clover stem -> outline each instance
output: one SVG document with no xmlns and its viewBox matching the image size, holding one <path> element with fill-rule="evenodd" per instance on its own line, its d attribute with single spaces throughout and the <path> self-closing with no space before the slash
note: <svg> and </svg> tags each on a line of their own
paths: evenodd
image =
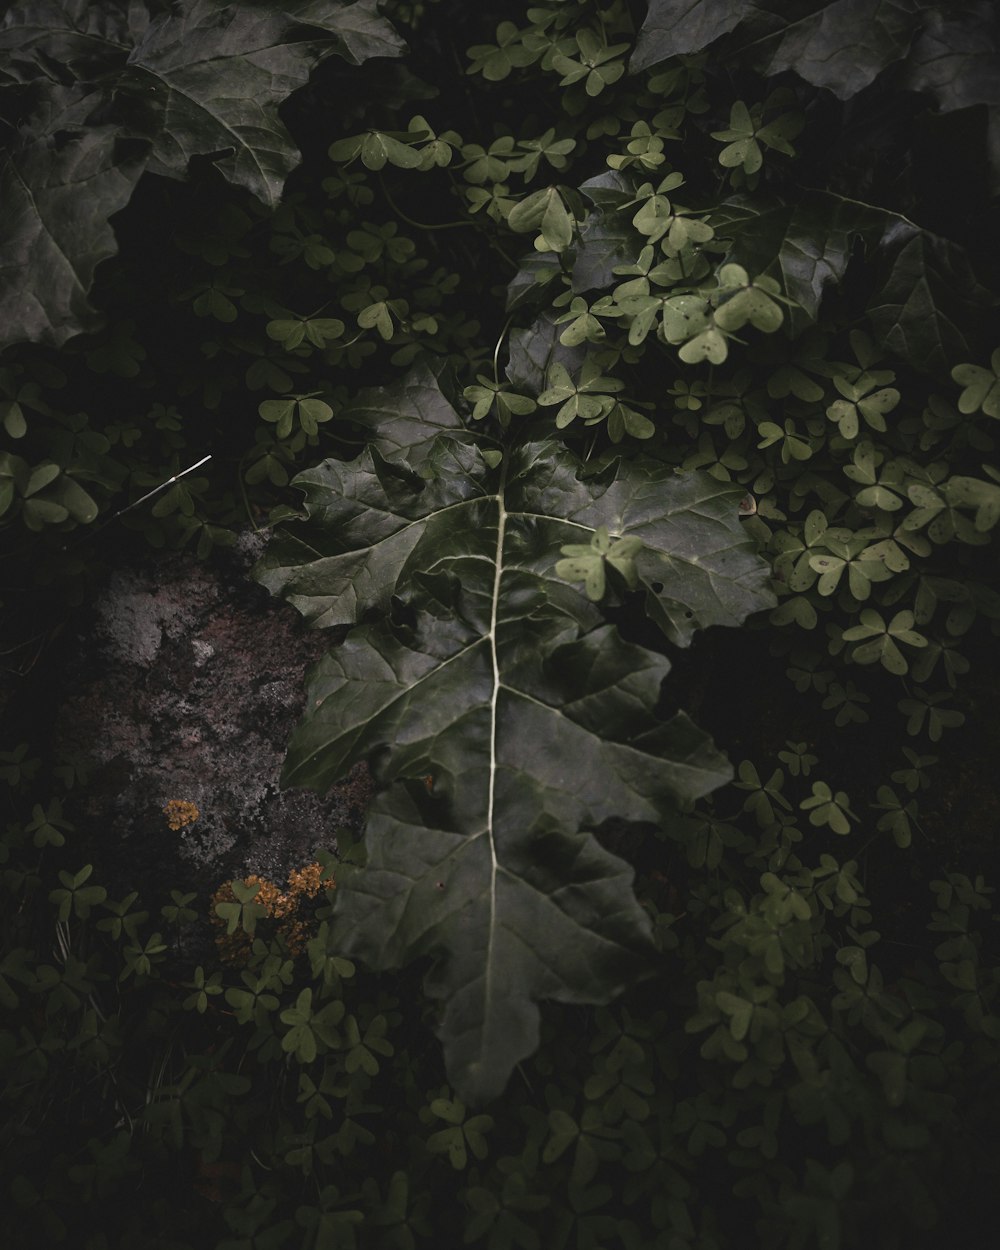
<svg viewBox="0 0 1000 1250">
<path fill-rule="evenodd" d="M 477 223 L 470 219 L 464 219 L 443 223 L 421 223 L 408 216 L 398 205 L 386 185 L 384 180 L 380 177 L 379 181 L 382 192 L 393 211 L 405 222 L 413 228 L 429 231 L 457 228 L 465 226 L 476 227 Z"/>
</svg>

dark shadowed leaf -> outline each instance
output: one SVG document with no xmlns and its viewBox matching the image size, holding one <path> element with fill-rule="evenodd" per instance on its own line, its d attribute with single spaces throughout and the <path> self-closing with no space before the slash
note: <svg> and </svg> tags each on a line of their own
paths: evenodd
<svg viewBox="0 0 1000 1250">
<path fill-rule="evenodd" d="M 338 54 L 344 59 L 357 66 L 374 57 L 399 57 L 406 49 L 405 43 L 389 22 L 377 13 L 379 0 L 356 0 L 349 4 L 333 4 L 328 0 L 293 0 L 283 6 L 284 12 L 292 19 L 323 30 L 334 37 Z"/>
<path fill-rule="evenodd" d="M 635 193 L 632 181 L 618 171 L 609 170 L 583 183 L 580 189 L 597 208 L 585 221 L 580 231 L 572 273 L 572 285 L 575 293 L 614 285 L 614 267 L 635 263 L 638 250 L 637 235 L 630 222 L 633 212 L 616 216 L 614 210 L 631 200 Z"/>
<path fill-rule="evenodd" d="M 247 189 L 270 208 L 279 201 L 285 178 L 298 161 L 298 153 L 278 115 L 278 105 L 306 81 L 313 63 L 336 46 L 336 40 L 296 41 L 293 37 L 298 17 L 317 25 L 319 5 L 287 5 L 282 9 L 245 4 L 220 5 L 212 0 L 190 0 L 184 5 L 153 20 L 130 53 L 116 85 L 116 114 L 123 124 L 155 141 L 150 170 L 172 177 L 184 178 L 191 156 L 220 153 L 216 163 L 226 179 Z M 326 5 L 323 26 L 328 35 L 336 29 L 339 7 Z"/>
<path fill-rule="evenodd" d="M 984 103 L 993 106 L 1000 106 L 1000 51 L 997 38 L 996 6 L 987 2 L 961 6 L 961 13 L 949 13 L 947 9 L 926 13 L 922 30 L 911 50 L 902 84 L 913 90 L 930 92 L 943 113 Z"/>
<path fill-rule="evenodd" d="M 129 50 L 142 35 L 151 17 L 144 5 L 119 6 L 95 3 L 91 0 L 37 0 L 32 3 L 9 6 L 0 23 L 0 51 L 7 52 L 23 64 L 31 66 L 31 76 L 51 81 L 53 62 L 63 66 L 72 78 L 90 83 L 122 67 Z"/>
<path fill-rule="evenodd" d="M 626 216 L 617 218 L 606 212 L 598 211 L 588 216 L 580 231 L 572 272 L 572 289 L 577 292 L 603 288 L 613 285 L 615 279 L 614 268 L 635 263 L 641 242 Z"/>
<path fill-rule="evenodd" d="M 753 22 L 749 23 L 740 38 L 749 37 L 749 46 L 763 71 L 773 75 L 790 69 L 814 85 L 828 89 L 841 99 L 848 99 L 867 87 L 886 67 L 904 58 L 921 18 L 919 0 L 836 0 L 827 4 L 809 4 L 810 13 L 800 16 L 802 7 L 786 3 L 776 7 L 788 14 L 775 32 L 762 40 Z M 773 25 L 773 15 L 768 13 L 768 25 Z"/>
<path fill-rule="evenodd" d="M 648 11 L 639 34 L 629 67 L 632 73 L 656 65 L 670 57 L 699 51 L 737 26 L 751 6 L 749 0 L 650 0 Z"/>
<path fill-rule="evenodd" d="M 418 365 L 411 370 L 403 381 L 390 386 L 365 389 L 354 402 L 339 413 L 339 420 L 356 426 L 363 430 L 366 443 L 372 444 L 386 460 L 403 461 L 415 472 L 439 434 L 447 431 L 458 432 L 464 429 L 463 421 L 441 391 L 436 378 L 427 365 Z"/>
<path fill-rule="evenodd" d="M 532 395 L 538 395 L 545 389 L 547 373 L 553 363 L 561 363 L 571 375 L 579 369 L 586 355 L 585 349 L 581 346 L 567 347 L 559 342 L 562 326 L 557 325 L 549 314 L 544 313 L 531 327 L 512 331 L 509 340 L 509 359 L 505 372 L 508 380 L 514 389 Z"/>
<path fill-rule="evenodd" d="M 552 252 L 540 253 L 533 251 L 521 259 L 517 272 L 508 284 L 506 306 L 508 311 L 520 303 L 529 302 L 543 291 L 549 282 L 560 275 L 562 271 L 559 254 Z"/>
<path fill-rule="evenodd" d="M 946 376 L 955 360 L 975 358 L 992 345 L 992 322 L 996 314 L 996 298 L 978 282 L 964 250 L 950 241 L 925 231 L 917 232 L 904 222 L 888 230 L 884 246 L 891 248 L 888 273 L 869 304 L 868 313 L 875 331 L 888 350 L 903 357 L 917 369 Z"/>
<path fill-rule="evenodd" d="M 86 299 L 97 265 L 118 250 L 109 218 L 127 204 L 144 166 L 145 146 L 117 140 L 114 126 L 87 126 L 84 121 L 96 102 L 94 94 L 71 88 L 52 88 L 45 108 L 21 134 L 21 143 L 0 160 L 0 344 L 21 339 L 44 340 L 58 345 L 83 329 L 95 328 L 100 319 Z"/>
<path fill-rule="evenodd" d="M 727 260 L 736 262 L 751 273 L 776 279 L 786 294 L 801 307 L 789 309 L 789 322 L 794 333 L 816 320 L 825 289 L 842 281 L 856 242 L 860 239 L 869 247 L 876 245 L 886 226 L 887 214 L 881 210 L 828 193 L 811 193 L 792 204 L 771 203 L 746 196 L 732 197 L 710 218 L 719 236 L 731 240 Z"/>
<path fill-rule="evenodd" d="M 440 1028 L 451 1082 L 465 1099 L 478 1101 L 500 1093 L 513 1066 L 538 1045 L 538 1000 L 604 1002 L 626 986 L 649 947 L 649 925 L 631 890 L 631 870 L 586 833 L 613 815 L 635 821 L 668 821 L 676 803 L 711 791 L 731 774 L 722 756 L 682 712 L 665 719 L 655 709 L 670 666 L 662 656 L 623 640 L 595 603 L 555 573 L 562 545 L 589 541 L 600 527 L 641 538 L 648 593 L 669 596 L 682 642 L 693 624 L 732 623 L 773 602 L 764 587 L 765 569 L 740 531 L 734 490 L 702 475 L 678 475 L 654 461 L 623 462 L 600 479 L 579 480 L 579 461 L 560 444 L 539 441 L 507 451 L 494 469 L 466 432 L 443 432 L 436 421 L 418 447 L 419 473 L 371 448 L 351 464 L 330 460 L 299 476 L 308 521 L 277 536 L 255 575 L 317 625 L 362 623 L 310 675 L 305 715 L 290 744 L 283 781 L 324 791 L 362 759 L 372 761 L 380 791 L 369 810 L 367 866 L 341 885 L 334 921 L 337 948 L 386 969 L 426 954 L 435 958 L 427 989 L 445 1000 Z M 407 408 L 407 391 L 382 398 L 391 423 Z"/>
<path fill-rule="evenodd" d="M 266 4 L 185 0 L 166 6 L 92 4 L 84 0 L 42 0 L 8 9 L 0 20 L 0 46 L 16 63 L 20 80 L 33 80 L 35 110 L 5 160 L 0 208 L 0 264 L 11 295 L 5 299 L 0 346 L 23 339 L 59 342 L 96 322 L 86 298 L 96 264 L 116 251 L 107 217 L 124 207 L 144 166 L 134 140 L 142 142 L 146 169 L 175 179 L 185 178 L 192 156 L 211 156 L 225 177 L 273 208 L 300 156 L 279 116 L 278 106 L 307 80 L 312 66 L 332 52 L 356 64 L 370 55 L 396 55 L 404 46 L 370 0 L 350 6 L 316 0 L 288 0 L 283 9 Z"/>
<path fill-rule="evenodd" d="M 941 112 L 949 112 L 985 104 L 990 116 L 987 141 L 993 192 L 1000 193 L 1000 41 L 998 37 L 996 6 L 988 0 L 963 6 L 959 14 L 946 9 L 927 13 L 923 29 L 912 47 L 902 82 L 905 87 L 930 94 Z"/>
</svg>

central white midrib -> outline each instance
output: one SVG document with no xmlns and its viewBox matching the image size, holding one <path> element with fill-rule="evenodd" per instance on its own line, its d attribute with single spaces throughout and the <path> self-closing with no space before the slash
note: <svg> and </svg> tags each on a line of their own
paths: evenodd
<svg viewBox="0 0 1000 1250">
<path fill-rule="evenodd" d="M 501 687 L 496 635 L 501 581 L 503 570 L 503 552 L 507 515 L 504 505 L 506 464 L 497 490 L 498 526 L 490 623 L 488 636 L 493 672 L 493 681 L 490 710 L 489 765 L 487 818 L 487 830 L 491 860 L 490 897 L 490 912 L 486 961 L 484 1003 L 488 1009 L 492 963 L 492 949 L 496 925 L 496 899 L 498 864 L 494 825 L 495 792 L 497 765 L 497 705 Z"/>
</svg>

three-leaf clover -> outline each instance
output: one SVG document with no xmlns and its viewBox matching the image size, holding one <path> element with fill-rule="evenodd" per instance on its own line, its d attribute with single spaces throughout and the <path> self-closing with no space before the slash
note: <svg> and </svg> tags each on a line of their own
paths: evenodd
<svg viewBox="0 0 1000 1250">
<path fill-rule="evenodd" d="M 741 168 L 745 175 L 755 175 L 763 165 L 763 153 L 760 145 L 793 157 L 795 153 L 790 141 L 802 129 L 803 119 L 795 114 L 786 113 L 767 125 L 761 125 L 764 106 L 758 105 L 751 110 L 742 100 L 738 100 L 731 107 L 729 128 L 712 133 L 712 137 L 727 144 L 717 158 L 724 168 Z"/>
<path fill-rule="evenodd" d="M 880 614 L 872 609 L 863 609 L 860 615 L 860 623 L 843 631 L 844 641 L 860 643 L 852 650 L 851 658 L 860 665 L 879 661 L 890 672 L 901 676 L 907 673 L 909 665 L 896 643 L 901 642 L 913 647 L 927 647 L 928 639 L 912 628 L 914 621 L 913 612 L 900 610 L 887 624 Z"/>
<path fill-rule="evenodd" d="M 912 838 L 912 827 L 916 822 L 917 805 L 915 800 L 902 801 L 891 787 L 883 785 L 878 787 L 877 794 L 878 802 L 871 807 L 884 813 L 879 819 L 876 826 L 879 832 L 890 832 L 898 848 L 904 849 L 910 845 Z"/>
<path fill-rule="evenodd" d="M 747 323 L 765 332 L 774 332 L 782 325 L 783 311 L 777 301 L 786 298 L 781 295 L 779 284 L 773 279 L 761 276 L 751 280 L 746 270 L 737 264 L 726 264 L 721 267 L 717 276 L 721 296 L 725 296 L 725 301 L 716 308 L 714 315 L 715 325 L 727 332 L 735 332 Z"/>
<path fill-rule="evenodd" d="M 316 435 L 319 424 L 330 421 L 334 415 L 332 406 L 314 396 L 294 396 L 281 399 L 266 400 L 260 403 L 258 411 L 263 420 L 276 426 L 276 435 L 278 439 L 287 439 L 292 433 L 296 415 L 301 429 L 306 435 Z"/>
<path fill-rule="evenodd" d="M 279 318 L 268 322 L 266 329 L 267 336 L 273 341 L 280 343 L 288 351 L 292 351 L 305 343 L 321 349 L 341 337 L 345 328 L 344 322 L 336 318 Z"/>
<path fill-rule="evenodd" d="M 85 885 L 93 871 L 93 866 L 88 864 L 74 874 L 61 869 L 58 875 L 62 886 L 49 892 L 49 900 L 58 906 L 58 921 L 65 923 L 72 913 L 83 920 L 88 917 L 92 907 L 105 901 L 106 891 L 103 886 Z"/>
<path fill-rule="evenodd" d="M 917 736 L 925 726 L 927 734 L 931 742 L 939 742 L 945 728 L 955 728 L 961 726 L 965 720 L 964 714 L 956 710 L 940 706 L 949 696 L 950 692 L 939 692 L 932 694 L 922 689 L 915 691 L 916 697 L 902 700 L 897 705 L 900 712 L 907 716 L 907 731 L 910 736 Z"/>
<path fill-rule="evenodd" d="M 511 209 L 506 223 L 518 234 L 538 230 L 535 247 L 538 251 L 563 252 L 572 242 L 575 223 L 574 216 L 567 206 L 558 187 L 551 186 L 530 194 Z"/>
<path fill-rule="evenodd" d="M 348 163 L 360 156 L 363 165 L 370 170 L 379 171 L 388 163 L 399 168 L 417 168 L 421 163 L 421 154 L 410 145 L 429 137 L 429 133 L 402 131 L 391 132 L 373 130 L 335 142 L 329 149 L 329 158 L 336 163 Z"/>
<path fill-rule="evenodd" d="M 888 370 L 863 372 L 853 382 L 842 376 L 835 376 L 833 381 L 842 398 L 831 403 L 826 410 L 828 417 L 837 424 L 841 436 L 852 440 L 858 436 L 861 418 L 871 428 L 879 432 L 886 432 L 885 415 L 897 406 L 901 398 L 899 390 L 884 384 L 895 380 L 895 375 Z"/>
<path fill-rule="evenodd" d="M 557 362 L 550 367 L 548 377 L 549 387 L 538 396 L 538 405 L 543 406 L 561 405 L 555 417 L 555 427 L 562 429 L 569 425 L 579 416 L 586 424 L 593 424 L 607 417 L 616 405 L 612 395 L 624 389 L 625 383 L 618 379 L 602 376 L 600 367 L 588 358 L 582 367 L 578 383 L 574 382 L 565 367 Z"/>
<path fill-rule="evenodd" d="M 483 1114 L 467 1117 L 465 1104 L 459 1099 L 438 1098 L 432 1101 L 430 1108 L 434 1115 L 446 1122 L 447 1127 L 436 1132 L 428 1139 L 428 1149 L 433 1153 L 446 1153 L 454 1169 L 461 1170 L 466 1166 L 469 1150 L 479 1160 L 485 1159 L 488 1151 L 485 1135 L 493 1128 L 494 1122 L 491 1116 Z"/>
<path fill-rule="evenodd" d="M 827 825 L 834 833 L 845 835 L 850 832 L 851 820 L 856 818 L 850 807 L 848 795 L 843 791 L 833 792 L 825 782 L 817 781 L 812 783 L 813 795 L 799 803 L 800 809 L 809 812 L 809 822 L 815 826 Z"/>
<path fill-rule="evenodd" d="M 489 82 L 499 82 L 506 78 L 514 67 L 522 67 L 531 63 L 536 57 L 521 41 L 522 33 L 514 22 L 504 21 L 496 27 L 496 44 L 474 45 L 467 50 L 467 56 L 471 63 L 466 72 L 472 74 L 479 72 Z"/>
<path fill-rule="evenodd" d="M 498 383 L 483 374 L 477 374 L 477 385 L 466 387 L 463 392 L 464 398 L 473 404 L 472 419 L 477 421 L 482 420 L 493 410 L 500 424 L 506 429 L 509 425 L 513 415 L 527 415 L 536 410 L 536 402 L 529 397 L 509 390 L 505 384 Z"/>
<path fill-rule="evenodd" d="M 629 589 L 638 587 L 638 576 L 634 564 L 635 558 L 644 545 L 638 537 L 625 537 L 612 540 L 606 527 L 602 526 L 595 531 L 590 544 L 565 544 L 559 549 L 566 558 L 557 562 L 555 572 L 558 577 L 574 582 L 583 581 L 588 598 L 595 603 L 602 598 L 606 589 L 606 563 L 616 569 L 623 577 Z"/>
<path fill-rule="evenodd" d="M 552 58 L 552 69 L 563 75 L 560 86 L 570 86 L 582 80 L 586 94 L 594 98 L 607 87 L 622 77 L 625 72 L 625 63 L 621 56 L 630 49 L 630 44 L 626 42 L 608 45 L 591 29 L 583 28 L 574 36 L 578 51 L 572 58 L 559 51 Z"/>
<path fill-rule="evenodd" d="M 991 368 L 987 369 L 968 363 L 959 364 L 952 369 L 950 377 L 964 387 L 958 402 L 959 412 L 968 414 L 980 410 L 989 416 L 1000 419 L 1000 346 L 993 351 L 991 358 Z"/>
</svg>

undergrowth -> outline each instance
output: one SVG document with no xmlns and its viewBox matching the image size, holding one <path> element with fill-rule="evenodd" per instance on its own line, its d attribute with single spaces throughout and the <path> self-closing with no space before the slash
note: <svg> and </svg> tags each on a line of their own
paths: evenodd
<svg viewBox="0 0 1000 1250">
<path fill-rule="evenodd" d="M 296 73 L 260 101 L 275 162 L 264 185 L 237 158 L 264 139 L 201 133 L 171 148 L 169 114 L 122 120 L 139 71 L 184 75 L 193 41 L 168 66 L 133 13 L 131 63 L 118 32 L 98 58 L 78 41 L 88 6 L 65 3 L 66 28 L 37 35 L 30 4 L 3 18 L 6 178 L 69 186 L 63 162 L 84 151 L 95 163 L 89 279 L 65 298 L 63 261 L 28 241 L 14 204 L 3 263 L 46 308 L 5 303 L 10 340 L 0 359 L 0 522 L 4 527 L 5 661 L 10 682 L 45 682 L 43 642 L 94 592 L 131 533 L 135 551 L 190 547 L 204 560 L 248 526 L 278 532 L 262 575 L 318 625 L 361 626 L 331 649 L 328 674 L 358 654 L 358 689 L 375 689 L 371 655 L 394 658 L 476 627 L 475 543 L 490 535 L 495 730 L 502 571 L 520 570 L 511 597 L 546 661 L 527 676 L 579 704 L 608 765 L 542 783 L 526 762 L 512 806 L 559 895 L 571 848 L 618 891 L 585 934 L 609 919 L 640 980 L 591 950 L 571 969 L 564 935 L 540 928 L 536 945 L 559 975 L 511 961 L 506 1003 L 543 1001 L 537 1046 L 510 1042 L 486 1079 L 458 1066 L 443 966 L 464 944 L 440 919 L 460 885 L 429 858 L 427 889 L 389 911 L 387 829 L 455 834 L 456 778 L 483 765 L 473 735 L 435 724 L 435 749 L 412 743 L 455 692 L 398 723 L 395 757 L 373 712 L 348 748 L 375 760 L 377 797 L 367 844 L 347 839 L 283 883 L 248 877 L 154 898 L 109 898 L 100 876 L 111 849 L 73 828 L 82 782 L 45 737 L 7 732 L 0 768 L 7 789 L 0 982 L 7 1219 L 20 1244 L 238 1249 L 421 1246 L 691 1248 L 985 1245 L 996 1166 L 998 1041 L 992 712 L 999 605 L 994 543 L 1000 508 L 998 278 L 987 229 L 1000 167 L 971 64 L 936 76 L 935 47 L 997 56 L 991 6 L 902 4 L 884 26 L 861 0 L 844 30 L 828 5 L 771 5 L 773 25 L 742 4 L 562 0 L 469 7 L 445 0 L 310 6 L 185 4 L 173 9 L 223 14 L 246 49 L 254 10 Z M 620 754 L 647 732 L 682 723 L 703 782 L 649 798 L 645 782 L 679 757 L 672 737 L 614 811 L 589 793 L 625 794 Z M 358 560 L 377 545 L 375 513 L 427 526 L 426 563 L 366 556 L 366 576 L 296 583 L 308 559 Z M 536 544 L 504 527 L 523 465 L 572 485 L 572 510 L 538 507 Z M 288 758 L 315 785 L 354 761 L 305 718 Z M 700 524 L 725 530 L 720 558 L 693 591 L 676 569 L 702 541 Z M 474 493 L 477 523 L 435 531 L 431 501 L 464 508 Z M 606 696 L 590 661 L 607 638 L 622 663 Z M 608 500 L 648 498 L 660 512 L 629 528 Z M 732 778 L 706 735 L 669 716 L 689 709 L 733 759 Z M 156 837 L 198 818 L 180 795 Z M 125 8 L 109 0 L 89 8 L 120 25 Z"/>
</svg>

